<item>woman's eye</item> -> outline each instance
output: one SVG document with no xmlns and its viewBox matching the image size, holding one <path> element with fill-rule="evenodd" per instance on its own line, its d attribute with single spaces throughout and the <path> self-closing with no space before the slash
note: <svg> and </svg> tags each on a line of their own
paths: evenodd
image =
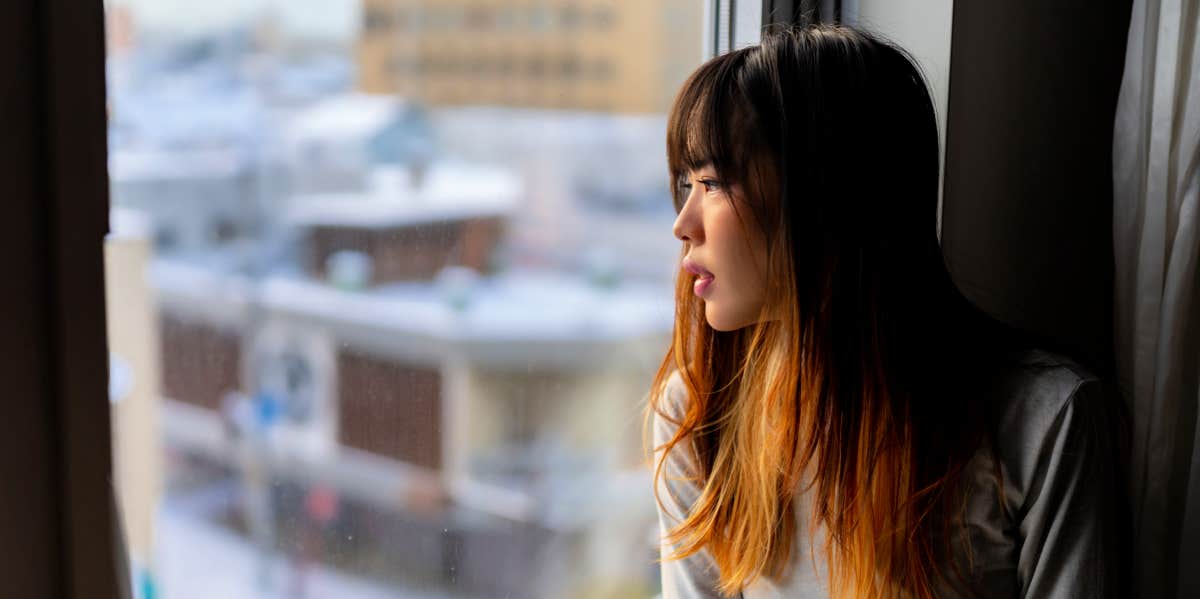
<svg viewBox="0 0 1200 599">
<path fill-rule="evenodd" d="M 690 195 L 694 184 L 689 179 L 681 179 L 677 184 L 678 191 L 675 208 L 677 213 L 681 212 L 683 206 Z M 721 182 L 714 179 L 702 179 L 697 181 L 703 186 L 706 194 L 723 189 Z"/>
<path fill-rule="evenodd" d="M 674 199 L 674 207 L 677 214 L 681 212 L 684 205 L 688 197 L 689 197 L 692 186 L 690 182 L 681 181 L 676 184 L 677 190 L 676 196 Z"/>
</svg>

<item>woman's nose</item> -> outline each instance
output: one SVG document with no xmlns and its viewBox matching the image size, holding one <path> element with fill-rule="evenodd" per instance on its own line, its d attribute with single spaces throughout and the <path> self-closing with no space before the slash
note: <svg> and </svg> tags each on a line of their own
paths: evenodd
<svg viewBox="0 0 1200 599">
<path fill-rule="evenodd" d="M 701 236 L 699 224 L 699 220 L 692 207 L 694 203 L 685 198 L 683 206 L 673 225 L 673 233 L 676 238 L 682 241 L 696 242 Z"/>
</svg>

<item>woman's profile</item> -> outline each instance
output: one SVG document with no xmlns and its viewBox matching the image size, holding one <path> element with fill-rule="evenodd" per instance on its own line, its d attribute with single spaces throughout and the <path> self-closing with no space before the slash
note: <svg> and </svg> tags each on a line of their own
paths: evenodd
<svg viewBox="0 0 1200 599">
<path fill-rule="evenodd" d="M 807 26 L 767 32 L 761 43 L 712 58 L 686 79 L 667 119 L 668 163 L 677 213 L 673 234 L 683 242 L 672 342 L 653 382 L 648 410 L 653 429 L 655 494 L 661 531 L 663 599 L 706 597 L 1117 597 L 1122 589 L 1120 479 L 1109 397 L 1099 379 L 1073 361 L 985 316 L 958 291 L 945 266 L 937 237 L 938 137 L 934 108 L 921 73 L 903 50 L 861 30 L 837 26 Z"/>
</svg>

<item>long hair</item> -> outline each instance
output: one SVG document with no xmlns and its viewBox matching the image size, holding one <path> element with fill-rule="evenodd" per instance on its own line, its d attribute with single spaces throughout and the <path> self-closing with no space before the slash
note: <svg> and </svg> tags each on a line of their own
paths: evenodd
<svg viewBox="0 0 1200 599">
<path fill-rule="evenodd" d="M 947 271 L 937 238 L 938 136 L 933 105 L 921 73 L 903 50 L 863 31 L 841 26 L 806 26 L 767 32 L 760 43 L 709 59 L 686 80 L 676 97 L 668 118 L 667 146 L 670 183 L 679 210 L 682 175 L 710 164 L 723 182 L 741 184 L 748 193 L 734 207 L 744 226 L 758 226 L 768 243 L 766 298 L 757 324 L 732 331 L 716 331 L 706 323 L 703 302 L 692 293 L 693 275 L 678 275 L 673 340 L 652 384 L 647 418 L 656 414 L 678 425 L 676 435 L 657 450 L 693 452 L 701 494 L 666 538 L 680 549 L 664 559 L 680 559 L 706 548 L 720 569 L 719 591 L 732 595 L 763 576 L 786 580 L 797 534 L 793 511 L 799 493 L 809 493 L 811 524 L 825 529 L 825 543 L 811 549 L 825 556 L 832 593 L 839 597 L 931 597 L 949 568 L 964 582 L 957 564 L 946 565 L 955 549 L 954 522 L 961 517 L 960 473 L 988 435 L 975 390 L 985 383 L 978 365 L 1013 341 L 1007 328 L 978 311 L 956 288 Z M 678 370 L 690 396 L 684 411 L 673 417 L 663 404 L 666 381 Z M 664 475 L 661 459 L 655 469 L 655 480 Z"/>
</svg>

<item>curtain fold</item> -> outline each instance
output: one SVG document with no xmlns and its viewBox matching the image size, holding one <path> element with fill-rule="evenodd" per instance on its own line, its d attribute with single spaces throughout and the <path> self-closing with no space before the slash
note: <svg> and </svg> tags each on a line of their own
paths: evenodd
<svg viewBox="0 0 1200 599">
<path fill-rule="evenodd" d="M 1200 437 L 1198 372 L 1200 368 L 1200 182 L 1200 55 L 1196 36 L 1200 14 L 1200 0 L 1134 0 L 1124 71 L 1114 129 L 1114 172 L 1115 348 L 1120 386 L 1132 410 L 1131 494 L 1134 522 L 1135 592 L 1140 597 L 1200 598 Z"/>
<path fill-rule="evenodd" d="M 843 22 L 843 0 L 762 0 L 762 25 L 768 25 L 781 23 L 792 24 L 825 23 L 838 23 Z M 853 17 L 857 17 L 857 2 L 853 2 L 853 9 Z M 847 20 L 849 24 L 854 20 Z"/>
</svg>

